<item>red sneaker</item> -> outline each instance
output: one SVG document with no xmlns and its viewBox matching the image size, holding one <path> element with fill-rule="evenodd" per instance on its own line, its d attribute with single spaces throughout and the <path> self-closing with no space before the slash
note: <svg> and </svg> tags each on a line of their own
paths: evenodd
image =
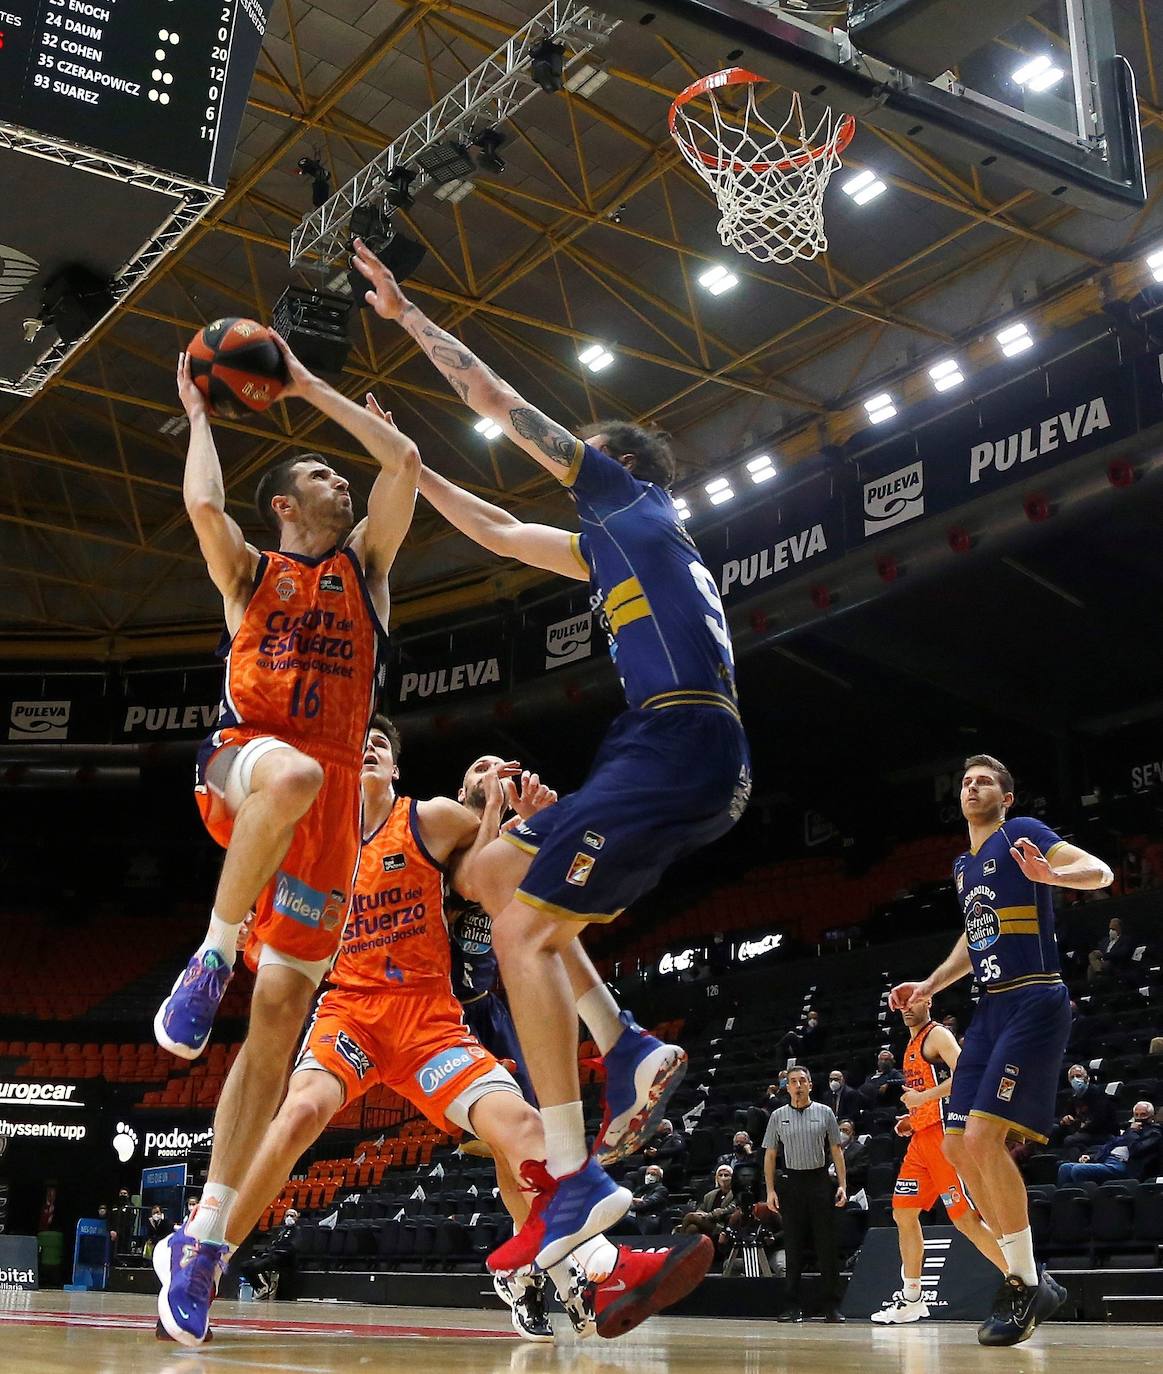
<svg viewBox="0 0 1163 1374">
<path fill-rule="evenodd" d="M 714 1245 L 707 1235 L 682 1237 L 671 1247 L 637 1251 L 618 1245 L 618 1260 L 612 1273 L 605 1279 L 594 1283 L 594 1303 L 598 1336 L 611 1339 L 624 1335 L 652 1315 L 677 1302 L 698 1286 L 706 1274 L 714 1257 Z"/>
<path fill-rule="evenodd" d="M 525 1161 L 521 1170 L 525 1190 L 535 1194 L 528 1217 L 517 1233 L 487 1257 L 487 1266 L 492 1273 L 509 1274 L 527 1271 L 534 1264 L 540 1269 L 547 1269 L 562 1260 L 582 1243 L 602 1233 L 625 1215 L 631 1205 L 631 1194 L 614 1183 L 591 1156 L 579 1171 L 557 1178 L 551 1176 L 542 1161 Z"/>
</svg>

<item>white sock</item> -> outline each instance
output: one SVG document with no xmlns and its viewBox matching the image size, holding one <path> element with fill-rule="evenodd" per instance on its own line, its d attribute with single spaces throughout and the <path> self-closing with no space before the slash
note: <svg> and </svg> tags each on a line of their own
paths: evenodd
<svg viewBox="0 0 1163 1374">
<path fill-rule="evenodd" d="M 540 1112 L 544 1127 L 546 1146 L 546 1168 L 555 1179 L 576 1172 L 585 1164 L 587 1157 L 583 1109 L 580 1100 L 558 1106 L 542 1108 Z"/>
<path fill-rule="evenodd" d="M 602 1234 L 580 1244 L 570 1255 L 582 1264 L 590 1278 L 599 1281 L 608 1277 L 612 1272 L 617 1262 L 618 1252 L 617 1247 Z"/>
<path fill-rule="evenodd" d="M 912 1279 L 905 1275 L 902 1270 L 902 1292 L 907 1302 L 918 1302 L 922 1295 L 922 1284 L 920 1278 Z"/>
<path fill-rule="evenodd" d="M 1033 1253 L 1032 1230 L 1028 1227 L 1019 1232 L 998 1237 L 998 1243 L 1006 1262 L 1008 1274 L 1017 1276 L 1029 1287 L 1037 1286 L 1039 1279 Z"/>
<path fill-rule="evenodd" d="M 604 984 L 598 984 L 576 1001 L 579 1015 L 603 1056 L 607 1055 L 626 1029 L 619 1018 L 620 1010 L 615 1000 Z"/>
<path fill-rule="evenodd" d="M 195 1239 L 218 1244 L 225 1244 L 230 1211 L 237 1197 L 237 1191 L 215 1182 L 207 1182 L 192 1219 L 186 1226 L 187 1233 Z"/>
<path fill-rule="evenodd" d="M 235 962 L 238 931 L 239 927 L 223 921 L 212 911 L 207 933 L 198 951 L 199 956 L 211 949 L 215 950 L 229 968 L 233 968 Z"/>
</svg>

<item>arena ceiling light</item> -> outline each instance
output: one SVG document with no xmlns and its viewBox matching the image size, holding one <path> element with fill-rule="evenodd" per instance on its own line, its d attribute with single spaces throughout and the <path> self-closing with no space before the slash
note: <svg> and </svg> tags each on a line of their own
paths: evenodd
<svg viewBox="0 0 1163 1374">
<path fill-rule="evenodd" d="M 735 493 L 728 479 L 721 476 L 706 483 L 704 489 L 709 497 L 712 504 L 718 506 L 732 499 Z"/>
<path fill-rule="evenodd" d="M 1018 66 L 1012 73 L 1012 80 L 1018 85 L 1036 92 L 1044 92 L 1061 81 L 1065 74 L 1064 70 L 1056 65 L 1049 56 L 1042 54 Z"/>
<path fill-rule="evenodd" d="M 1034 340 L 1030 337 L 1028 329 L 1024 322 L 1018 322 L 999 331 L 995 337 L 1003 352 L 1006 357 L 1012 357 L 1033 346 Z"/>
<path fill-rule="evenodd" d="M 956 360 L 946 359 L 929 368 L 928 372 L 937 392 L 943 392 L 963 383 L 964 377 Z"/>
<path fill-rule="evenodd" d="M 843 183 L 841 189 L 859 206 L 863 206 L 883 193 L 888 187 L 873 171 L 865 170 Z"/>
<path fill-rule="evenodd" d="M 609 80 L 609 74 L 603 69 L 587 63 L 580 65 L 565 83 L 565 90 L 584 98 L 589 98 Z"/>
<path fill-rule="evenodd" d="M 894 417 L 898 413 L 890 393 L 882 393 L 865 401 L 864 405 L 870 422 L 874 424 L 880 424 Z"/>
<path fill-rule="evenodd" d="M 601 372 L 615 361 L 613 353 L 600 343 L 595 343 L 582 350 L 578 355 L 579 361 L 591 371 L 596 373 Z"/>
<path fill-rule="evenodd" d="M 713 295 L 718 296 L 733 288 L 739 284 L 739 278 L 726 267 L 716 264 L 703 273 L 698 278 L 699 283 Z"/>
<path fill-rule="evenodd" d="M 488 441 L 492 441 L 503 433 L 503 427 L 488 417 L 482 417 L 473 426 L 475 431 L 479 433 Z"/>
<path fill-rule="evenodd" d="M 775 477 L 777 473 L 770 455 L 762 454 L 748 461 L 745 465 L 753 483 L 761 484 Z"/>
<path fill-rule="evenodd" d="M 1155 280 L 1158 282 L 1163 282 L 1163 249 L 1159 249 L 1146 257 L 1146 266 L 1151 270 Z"/>
<path fill-rule="evenodd" d="M 434 193 L 434 198 L 452 204 L 457 204 L 467 196 L 473 189 L 473 183 L 468 180 L 455 180 L 438 187 Z"/>
<path fill-rule="evenodd" d="M 689 519 L 692 513 L 686 498 L 679 496 L 674 496 L 672 499 L 675 510 L 680 520 L 685 521 Z"/>
</svg>

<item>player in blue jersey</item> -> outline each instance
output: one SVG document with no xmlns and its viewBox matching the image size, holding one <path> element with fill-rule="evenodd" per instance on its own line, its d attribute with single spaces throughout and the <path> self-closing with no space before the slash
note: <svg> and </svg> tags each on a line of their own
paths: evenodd
<svg viewBox="0 0 1163 1374">
<path fill-rule="evenodd" d="M 669 863 L 725 833 L 741 815 L 750 793 L 750 760 L 737 705 L 732 647 L 716 583 L 678 518 L 669 491 L 675 468 L 665 435 L 622 422 L 603 423 L 586 442 L 536 409 L 409 301 L 381 263 L 357 241 L 356 265 L 372 286 L 365 298 L 380 316 L 404 327 L 469 408 L 492 420 L 571 492 L 581 526 L 580 534 L 522 521 L 425 470 L 420 491 L 456 527 L 493 552 L 591 584 L 591 606 L 604 621 L 629 708 L 613 724 L 581 789 L 494 842 L 482 852 L 473 882 L 494 922 L 494 944 L 546 1129 L 547 1162 L 531 1162 L 525 1176 L 537 1194 L 528 1222 L 488 1260 L 498 1272 L 549 1264 L 626 1213 L 630 1199 L 587 1153 L 577 1065 L 578 1010 L 606 1058 L 607 1114 L 596 1148 L 605 1158 L 654 1128 L 680 1063 L 610 1004 L 594 1014 L 604 990 L 575 938 L 588 922 L 608 922 L 654 886 Z M 697 1252 L 680 1243 L 661 1267 L 617 1276 L 628 1310 L 672 1296 L 714 1253 L 692 1236 Z"/>
<path fill-rule="evenodd" d="M 1069 995 L 1060 973 L 1051 887 L 1090 890 L 1108 886 L 1114 877 L 1105 862 L 1064 841 L 1038 819 L 1007 816 L 1015 798 L 1013 776 L 996 758 L 978 754 L 966 760 L 960 796 L 971 847 L 954 862 L 954 881 L 966 928 L 947 959 L 923 982 L 898 984 L 890 994 L 890 1006 L 897 1011 L 928 998 L 971 971 L 984 992 L 966 1035 L 947 1105 L 944 1150 L 1000 1245 L 1008 1271 L 991 1314 L 979 1329 L 978 1340 L 984 1345 L 1012 1345 L 1029 1338 L 1035 1327 L 1061 1305 L 1066 1292 L 1035 1265 L 1024 1183 L 1005 1145 L 1010 1133 L 1044 1143 L 1052 1120 L 1056 1089 L 1070 1029 Z"/>
</svg>

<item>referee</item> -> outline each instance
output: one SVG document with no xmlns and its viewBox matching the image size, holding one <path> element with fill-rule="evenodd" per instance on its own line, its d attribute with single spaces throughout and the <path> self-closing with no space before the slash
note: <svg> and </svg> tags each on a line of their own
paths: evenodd
<svg viewBox="0 0 1163 1374">
<path fill-rule="evenodd" d="M 811 1100 L 811 1075 L 805 1067 L 795 1067 L 788 1072 L 787 1086 L 791 1102 L 772 1111 L 764 1138 L 764 1170 L 768 1205 L 781 1213 L 785 1248 L 788 1308 L 779 1315 L 780 1321 L 803 1321 L 800 1292 L 804 1248 L 810 1236 L 821 1274 L 825 1321 L 836 1323 L 844 1321 L 837 1308 L 840 1298 L 840 1277 L 835 1212 L 846 1205 L 846 1167 L 837 1120 L 831 1108 Z M 777 1150 L 782 1143 L 784 1160 L 777 1194 L 775 1181 Z M 828 1172 L 828 1153 L 836 1167 L 838 1186 L 833 1188 Z"/>
</svg>

